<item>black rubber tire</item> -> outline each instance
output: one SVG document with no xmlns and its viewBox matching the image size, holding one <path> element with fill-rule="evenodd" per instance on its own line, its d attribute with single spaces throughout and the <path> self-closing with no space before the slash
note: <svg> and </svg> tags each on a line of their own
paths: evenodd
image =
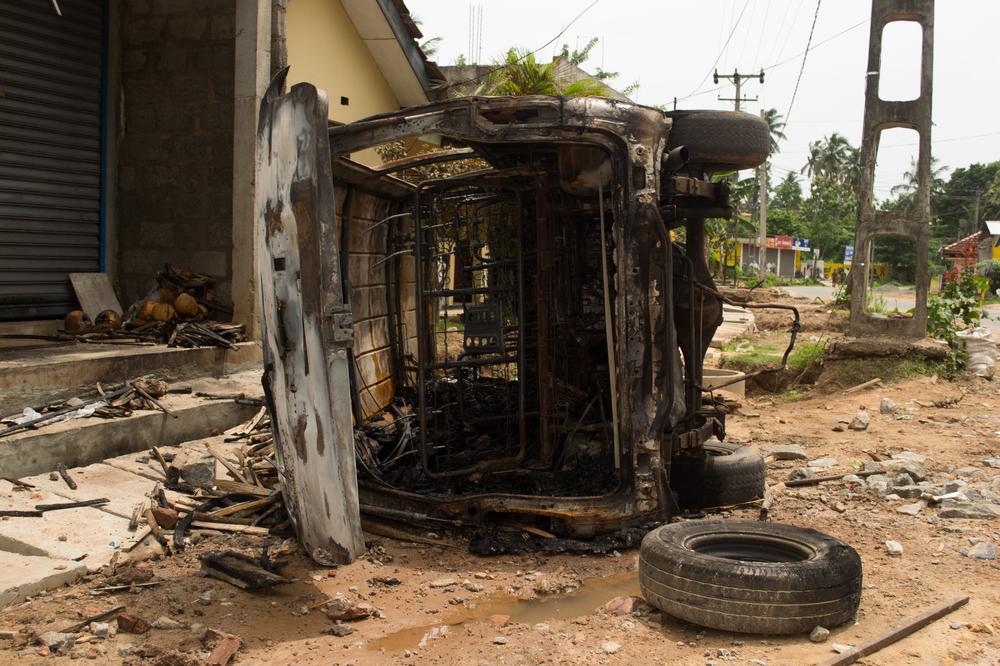
<svg viewBox="0 0 1000 666">
<path fill-rule="evenodd" d="M 702 166 L 711 171 L 721 171 L 753 168 L 763 163 L 770 154 L 770 131 L 766 122 L 758 116 L 742 112 L 701 110 L 672 112 L 667 114 L 674 121 L 668 137 L 668 150 L 684 145 L 689 153 L 689 163 Z"/>
<path fill-rule="evenodd" d="M 671 616 L 705 627 L 735 632 L 759 634 L 792 634 L 809 632 L 817 625 L 829 628 L 853 621 L 859 605 L 862 587 L 862 569 L 860 557 L 854 549 L 842 541 L 814 530 L 781 524 L 752 521 L 688 521 L 663 526 L 647 534 L 641 545 L 639 564 L 640 589 L 646 601 Z M 798 552 L 804 559 L 779 561 L 790 552 Z"/>
<path fill-rule="evenodd" d="M 679 506 L 686 509 L 701 509 L 743 503 L 763 497 L 766 481 L 764 459 L 754 448 L 713 440 L 704 443 L 702 450 L 679 453 L 673 457 L 671 464 L 671 489 L 677 493 Z"/>
</svg>

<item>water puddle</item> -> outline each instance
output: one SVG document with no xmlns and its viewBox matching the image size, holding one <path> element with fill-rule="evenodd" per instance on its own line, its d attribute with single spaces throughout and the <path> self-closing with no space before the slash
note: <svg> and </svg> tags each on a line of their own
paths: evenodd
<svg viewBox="0 0 1000 666">
<path fill-rule="evenodd" d="M 524 600 L 506 595 L 494 595 L 477 600 L 476 608 L 462 608 L 435 623 L 403 629 L 367 643 L 368 650 L 395 652 L 426 646 L 427 642 L 447 635 L 450 629 L 470 622 L 483 621 L 494 615 L 510 615 L 510 623 L 520 623 L 530 625 L 549 621 L 570 619 L 590 614 L 613 598 L 621 596 L 639 596 L 638 574 L 634 570 L 600 578 L 595 578 L 584 581 L 580 588 L 570 594 L 542 597 Z"/>
</svg>

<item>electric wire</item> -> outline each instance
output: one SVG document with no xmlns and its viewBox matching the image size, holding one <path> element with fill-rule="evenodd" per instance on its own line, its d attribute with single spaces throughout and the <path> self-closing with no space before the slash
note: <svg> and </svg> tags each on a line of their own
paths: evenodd
<svg viewBox="0 0 1000 666">
<path fill-rule="evenodd" d="M 727 38 L 722 50 L 721 50 L 710 68 L 703 78 L 694 88 L 691 94 L 679 99 L 686 99 L 693 96 L 715 70 L 725 50 L 728 46 L 751 0 L 746 0 L 741 11 L 734 24 Z"/>
<path fill-rule="evenodd" d="M 788 109 L 784 115 L 784 119 L 786 123 L 791 116 L 791 114 L 805 67 L 819 13 L 822 2 L 822 0 L 817 0 L 816 7 L 807 42 L 805 51 L 803 52 L 802 61 L 791 99 Z"/>
</svg>

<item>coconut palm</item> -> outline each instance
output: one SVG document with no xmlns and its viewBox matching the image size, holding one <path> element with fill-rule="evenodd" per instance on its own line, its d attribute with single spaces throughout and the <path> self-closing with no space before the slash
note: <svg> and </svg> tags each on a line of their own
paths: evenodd
<svg viewBox="0 0 1000 666">
<path fill-rule="evenodd" d="M 769 128 L 770 138 L 770 151 L 772 154 L 778 152 L 779 142 L 787 138 L 783 131 L 785 124 L 782 116 L 775 107 L 765 110 L 763 117 Z"/>
<path fill-rule="evenodd" d="M 915 159 L 911 158 L 910 168 L 903 173 L 903 182 L 892 187 L 890 191 L 891 194 L 903 198 L 915 193 L 919 185 L 919 176 L 917 163 Z M 931 194 L 940 193 L 946 183 L 944 177 L 947 167 L 939 164 L 939 160 L 935 157 L 931 155 L 929 172 L 931 187 Z"/>
</svg>

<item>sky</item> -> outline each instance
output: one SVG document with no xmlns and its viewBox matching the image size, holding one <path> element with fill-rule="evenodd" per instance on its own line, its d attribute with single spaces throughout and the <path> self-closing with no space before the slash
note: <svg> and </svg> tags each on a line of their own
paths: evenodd
<svg viewBox="0 0 1000 666">
<path fill-rule="evenodd" d="M 779 153 L 772 156 L 772 180 L 803 167 L 809 143 L 837 131 L 858 147 L 861 140 L 871 4 L 868 0 L 821 0 L 817 14 L 817 0 L 477 0 L 406 0 L 410 11 L 418 18 L 425 37 L 442 37 L 435 58 L 440 65 L 452 65 L 461 53 L 470 61 L 470 16 L 474 7 L 482 10 L 479 63 L 491 63 L 511 46 L 539 50 L 535 58 L 545 63 L 567 43 L 574 50 L 596 36 L 600 41 L 583 67 L 621 73 L 611 84 L 620 90 L 635 80 L 641 85 L 633 99 L 645 105 L 672 104 L 675 96 L 681 109 L 733 109 L 733 103 L 716 99 L 735 96 L 733 87 L 724 80 L 714 85 L 711 72 L 766 73 L 763 85 L 752 80 L 743 85 L 743 95 L 760 99 L 743 103 L 743 110 L 755 113 L 772 106 L 789 119 Z M 939 0 L 935 7 L 932 154 L 948 171 L 974 163 L 1000 160 L 1000 54 L 996 29 L 1000 22 L 1000 0 Z M 884 35 L 882 86 L 886 98 L 903 99 L 919 79 L 919 31 L 912 22 Z M 876 197 L 886 198 L 892 186 L 901 182 L 916 153 L 916 133 L 900 129 L 883 132 L 876 174 Z M 800 69 L 815 16 L 812 44 L 799 80 Z"/>
</svg>

